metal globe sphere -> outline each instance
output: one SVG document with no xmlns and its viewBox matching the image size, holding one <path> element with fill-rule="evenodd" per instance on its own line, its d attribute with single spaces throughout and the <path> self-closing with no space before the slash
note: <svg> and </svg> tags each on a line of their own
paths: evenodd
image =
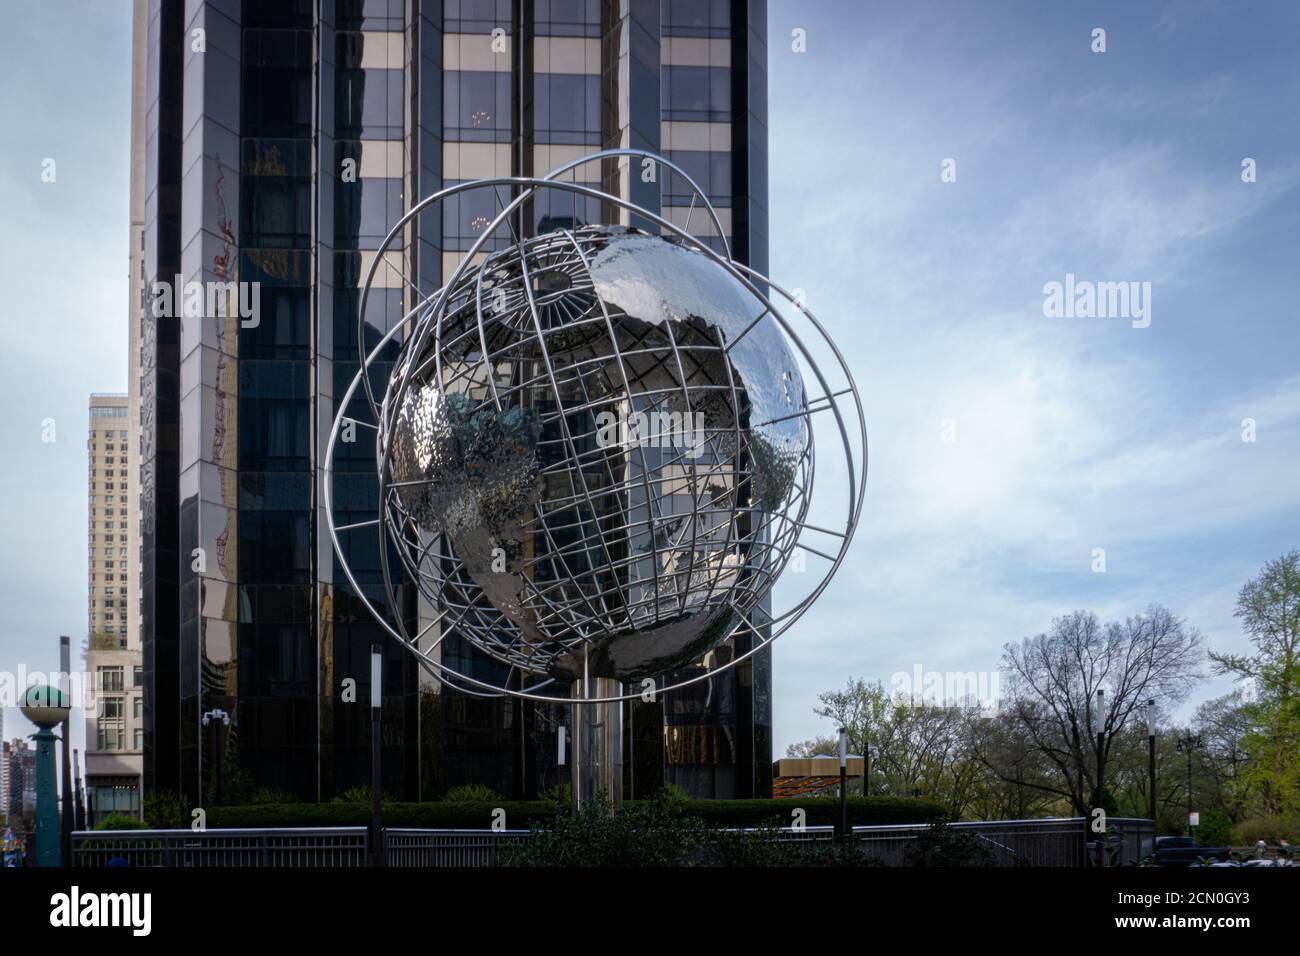
<svg viewBox="0 0 1300 956">
<path fill-rule="evenodd" d="M 409 573 L 432 604 L 448 613 L 445 625 L 491 656 L 530 672 L 568 679 L 586 676 L 629 680 L 668 672 L 696 660 L 731 635 L 737 617 L 757 613 L 790 553 L 806 512 L 813 459 L 808 400 L 798 363 L 765 303 L 712 258 L 678 239 L 624 227 L 590 226 L 541 235 L 492 253 L 432 302 L 406 337 L 383 402 L 378 447 L 388 450 L 382 480 L 384 517 Z"/>
</svg>

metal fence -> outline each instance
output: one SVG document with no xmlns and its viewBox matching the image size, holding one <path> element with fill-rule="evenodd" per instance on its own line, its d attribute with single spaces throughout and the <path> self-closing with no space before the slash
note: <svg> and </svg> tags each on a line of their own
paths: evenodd
<svg viewBox="0 0 1300 956">
<path fill-rule="evenodd" d="M 366 866 L 369 862 L 369 835 L 366 827 L 258 829 L 82 831 L 73 833 L 73 865 L 91 867 L 118 866 L 145 867 L 329 867 Z M 1086 843 L 1084 818 L 951 823 L 952 830 L 972 834 L 988 852 L 990 864 L 1001 866 L 1084 867 L 1091 851 Z M 530 838 L 528 830 L 406 829 L 383 830 L 385 864 L 404 867 L 491 867 L 499 864 L 501 848 Z M 908 849 L 928 828 L 924 824 L 853 827 L 854 839 L 882 864 L 896 866 L 908 865 Z M 1154 837 L 1154 827 L 1151 820 L 1111 819 L 1108 823 L 1110 842 L 1108 865 L 1137 864 Z M 836 838 L 833 826 L 809 826 L 801 828 L 781 828 L 776 837 L 779 841 L 829 842 Z"/>
<path fill-rule="evenodd" d="M 386 865 L 410 867 L 488 867 L 497 865 L 499 850 L 504 846 L 528 840 L 530 834 L 529 830 L 408 829 L 385 829 L 384 835 Z"/>
<path fill-rule="evenodd" d="M 391 866 L 436 867 L 484 867 L 498 865 L 500 848 L 529 839 L 529 830 L 407 829 L 388 829 L 384 831 L 386 863 Z M 834 841 L 835 829 L 830 826 L 811 826 L 798 829 L 782 827 L 775 836 L 778 841 L 829 842 Z"/>
<path fill-rule="evenodd" d="M 1088 864 L 1090 854 L 1096 859 L 1099 839 L 1085 829 L 1087 820 L 1076 818 L 962 822 L 948 825 L 953 831 L 972 834 L 988 852 L 991 864 L 1001 866 L 1080 867 Z M 866 847 L 868 853 L 886 865 L 902 866 L 907 864 L 908 849 L 927 829 L 927 825 L 854 826 L 854 837 Z M 1146 819 L 1112 818 L 1107 821 L 1109 844 L 1106 865 L 1133 865 L 1139 862 L 1154 837 L 1154 822 Z M 1091 849 L 1085 839 L 1085 832 L 1092 842 Z"/>
<path fill-rule="evenodd" d="M 180 830 L 78 831 L 72 834 L 72 862 L 74 866 L 93 867 L 125 866 L 134 867 L 338 867 L 363 866 L 368 863 L 368 833 L 365 827 Z"/>
</svg>

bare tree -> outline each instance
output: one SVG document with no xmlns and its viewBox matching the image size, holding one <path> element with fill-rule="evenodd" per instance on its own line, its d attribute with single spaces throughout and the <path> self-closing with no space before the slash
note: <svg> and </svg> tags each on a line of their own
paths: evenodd
<svg viewBox="0 0 1300 956">
<path fill-rule="evenodd" d="M 968 715 L 967 738 L 972 759 L 985 773 L 976 791 L 971 808 L 973 819 L 1027 819 L 1047 814 L 1061 798 L 1052 784 L 1053 767 L 1029 735 L 1023 723 L 1007 711 L 990 717 L 976 710 Z"/>
<path fill-rule="evenodd" d="M 1204 653 L 1201 634 L 1165 608 L 1153 605 L 1144 613 L 1121 622 L 1102 624 L 1092 612 L 1078 611 L 1054 620 L 1049 631 L 1006 646 L 1003 659 L 1007 690 L 1003 713 L 1020 729 L 1054 772 L 1024 784 L 1066 798 L 1076 814 L 1084 815 L 1104 798 L 1098 791 L 1098 769 L 1103 769 L 1114 748 L 1133 738 L 1122 731 L 1141 720 L 1143 706 L 1149 698 L 1167 707 L 1184 699 L 1201 676 L 1198 669 Z M 1011 779 L 1012 770 L 989 763 L 1002 780 Z M 1105 691 L 1100 704 L 1096 693 Z"/>
<path fill-rule="evenodd" d="M 871 792 L 878 795 L 922 795 L 942 802 L 956 814 L 963 813 L 972 800 L 981 769 L 968 755 L 965 715 L 960 707 L 931 705 L 889 695 L 880 683 L 851 678 L 842 691 L 829 691 L 819 695 L 820 706 L 814 712 L 846 730 L 848 751 L 861 755 L 869 743 L 873 754 L 870 765 Z M 811 749 L 830 754 L 838 752 L 837 738 L 815 738 L 797 747 L 802 751 Z"/>
</svg>

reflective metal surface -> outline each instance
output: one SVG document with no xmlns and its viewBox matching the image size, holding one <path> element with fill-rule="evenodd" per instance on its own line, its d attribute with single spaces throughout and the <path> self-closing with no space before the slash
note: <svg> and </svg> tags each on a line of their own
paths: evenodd
<svg viewBox="0 0 1300 956">
<path fill-rule="evenodd" d="M 432 599 L 461 610 L 460 632 L 490 654 L 565 679 L 581 676 L 580 653 L 588 655 L 592 675 L 624 680 L 650 676 L 687 664 L 727 638 L 734 615 L 746 613 L 761 599 L 781 558 L 781 520 L 800 510 L 811 457 L 806 395 L 795 358 L 765 315 L 765 306 L 713 261 L 673 240 L 619 227 L 595 226 L 538 237 L 492 257 L 450 290 L 447 316 L 429 308 L 420 320 L 433 334 L 410 337 L 384 405 L 401 409 L 381 422 L 380 444 L 390 446 L 388 520 L 401 537 L 411 570 Z"/>
<path fill-rule="evenodd" d="M 398 359 L 382 394 L 360 373 L 342 399 L 327 458 L 326 483 L 332 482 L 332 452 L 350 401 L 363 395 L 373 411 L 380 471 L 379 520 L 329 527 L 337 551 L 339 534 L 377 533 L 394 547 L 379 550 L 385 588 L 412 579 L 435 611 L 417 634 L 381 619 L 441 679 L 469 692 L 564 700 L 541 692 L 553 679 L 605 681 L 611 692 L 586 704 L 634 696 L 614 683 L 661 675 L 701 659 L 728 637 L 746 634 L 750 648 L 675 684 L 659 681 L 660 693 L 695 682 L 746 659 L 789 627 L 822 591 L 843 558 L 861 509 L 865 464 L 865 422 L 844 360 L 806 308 L 778 286 L 692 237 L 687 230 L 592 186 L 558 179 L 580 164 L 615 156 L 647 156 L 681 173 L 668 161 L 637 150 L 610 150 L 577 160 L 539 180 L 509 177 L 452 186 L 419 203 L 390 233 L 387 244 L 415 214 L 462 191 L 519 186 L 440 291 L 420 298 L 408 314 Z M 535 191 L 599 199 L 634 213 L 663 234 L 616 226 L 581 226 L 518 240 L 488 253 L 487 241 Z M 825 412 L 848 485 L 842 531 L 807 521 L 813 481 L 813 415 Z M 433 650 L 451 632 L 515 670 L 521 677 L 496 685 L 452 670 Z M 798 550 L 830 562 L 789 609 L 759 614 L 776 578 Z M 840 388 L 834 388 L 769 294 L 783 296 L 831 353 Z M 716 213 L 697 189 L 701 211 L 721 231 Z M 396 338 L 393 330 L 369 351 L 372 357 Z M 812 398 L 800 368 L 814 375 Z"/>
<path fill-rule="evenodd" d="M 584 703 L 573 708 L 572 748 L 570 757 L 573 803 L 577 808 L 605 800 L 613 810 L 621 806 L 623 786 L 623 708 L 620 702 L 594 704 Z M 618 682 L 607 678 L 593 678 L 589 681 L 579 679 L 573 683 L 572 696 L 575 703 L 589 698 L 614 698 L 620 695 L 622 689 Z"/>
</svg>

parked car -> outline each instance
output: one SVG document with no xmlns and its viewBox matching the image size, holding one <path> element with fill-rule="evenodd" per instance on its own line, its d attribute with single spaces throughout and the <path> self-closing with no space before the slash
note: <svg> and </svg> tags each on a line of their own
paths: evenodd
<svg viewBox="0 0 1300 956">
<path fill-rule="evenodd" d="M 1189 836 L 1167 836 L 1156 838 L 1154 851 L 1150 861 L 1157 866 L 1186 866 L 1195 864 L 1202 860 L 1210 860 L 1226 862 L 1230 859 L 1231 851 L 1229 847 L 1207 847 L 1199 846 L 1194 838 Z"/>
</svg>

